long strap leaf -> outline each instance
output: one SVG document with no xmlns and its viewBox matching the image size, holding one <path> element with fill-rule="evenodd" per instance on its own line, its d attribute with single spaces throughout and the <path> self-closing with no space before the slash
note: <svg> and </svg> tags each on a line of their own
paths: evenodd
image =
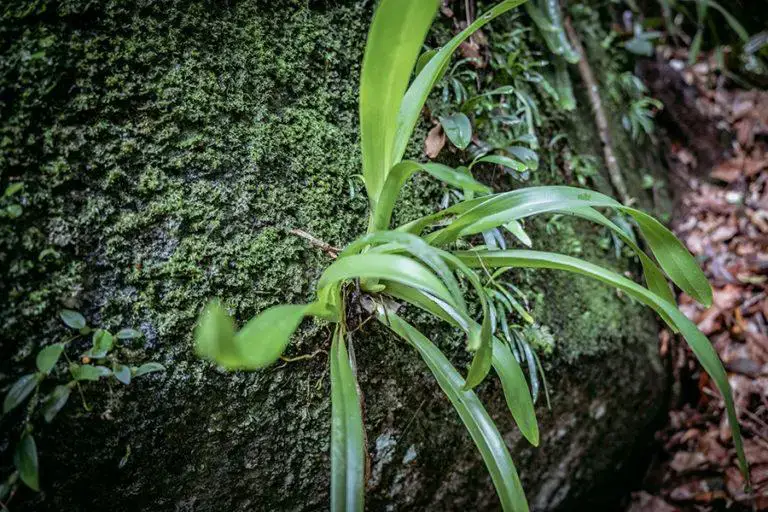
<svg viewBox="0 0 768 512">
<path fill-rule="evenodd" d="M 461 189 L 484 193 L 492 192 L 489 187 L 478 182 L 470 175 L 442 164 L 434 163 L 419 163 L 414 161 L 406 160 L 395 165 L 389 172 L 380 194 L 373 216 L 374 230 L 388 230 L 393 209 L 397 199 L 403 186 L 412 175 L 418 171 L 424 171 L 437 179 L 454 187 Z"/>
<path fill-rule="evenodd" d="M 406 253 L 410 254 L 426 265 L 439 277 L 450 292 L 459 308 L 466 311 L 466 305 L 458 281 L 454 275 L 452 269 L 447 265 L 442 256 L 443 251 L 427 244 L 422 238 L 408 233 L 393 231 L 377 231 L 358 238 L 348 245 L 338 257 L 343 258 L 367 250 L 372 252 L 391 253 Z"/>
<path fill-rule="evenodd" d="M 508 346 L 497 338 L 493 336 L 492 359 L 492 365 L 499 377 L 509 410 L 525 438 L 534 446 L 538 446 L 540 436 L 531 394 L 522 369 L 512 354 Z M 396 283 L 386 282 L 386 290 L 388 294 L 405 301 L 433 314 L 449 323 L 458 327 L 467 332 L 481 328 L 469 316 L 456 310 L 449 305 L 422 292 Z"/>
<path fill-rule="evenodd" d="M 364 508 L 365 440 L 360 403 L 355 376 L 352 369 L 341 329 L 337 329 L 332 342 L 330 360 L 331 396 L 332 404 L 331 439 L 331 510 L 335 512 L 362 512 Z"/>
<path fill-rule="evenodd" d="M 429 216 L 428 220 L 420 219 L 409 224 L 411 228 L 421 228 L 455 214 L 454 219 L 446 226 L 424 237 L 431 245 L 443 245 L 451 243 L 460 237 L 479 233 L 528 216 L 557 211 L 578 214 L 586 207 L 608 207 L 621 211 L 633 217 L 652 252 L 665 272 L 680 288 L 702 304 L 709 305 L 712 301 L 712 292 L 709 283 L 693 257 L 676 237 L 658 221 L 642 211 L 627 207 L 607 196 L 590 190 L 561 186 L 527 187 L 526 188 L 470 200 Z"/>
<path fill-rule="evenodd" d="M 504 511 L 528 512 L 528 506 L 517 471 L 503 439 L 493 421 L 474 392 L 465 388 L 465 383 L 461 376 L 437 347 L 421 333 L 394 313 L 380 309 L 378 313 L 378 320 L 407 341 L 417 350 L 435 377 L 439 385 L 451 402 L 462 420 L 479 450 L 492 478 Z"/>
<path fill-rule="evenodd" d="M 726 373 L 718 356 L 707 337 L 702 334 L 694 324 L 671 303 L 632 281 L 606 269 L 580 259 L 554 253 L 523 250 L 510 250 L 506 251 L 466 251 L 455 254 L 469 266 L 546 268 L 564 270 L 588 276 L 616 287 L 658 312 L 663 312 L 662 318 L 681 333 L 688 343 L 704 369 L 710 376 L 722 395 L 725 402 L 727 414 L 732 431 L 734 444 L 745 480 L 749 480 L 748 466 L 744 453 L 741 434 L 732 394 Z"/>
<path fill-rule="evenodd" d="M 377 8 L 368 34 L 361 74 L 359 108 L 360 112 L 363 176 L 369 198 L 374 206 L 393 160 L 393 148 L 396 122 L 402 99 L 419 52 L 438 7 L 438 0 L 381 0 Z"/>
<path fill-rule="evenodd" d="M 428 268 L 411 258 L 399 255 L 374 253 L 369 252 L 364 254 L 354 255 L 338 259 L 324 271 L 318 283 L 318 288 L 323 288 L 334 283 L 356 278 L 381 279 L 386 279 L 399 282 L 428 292 L 450 303 L 455 304 L 453 297 L 445 286 Z"/>
<path fill-rule="evenodd" d="M 392 164 L 402 159 L 407 145 L 422 109 L 430 92 L 441 75 L 451 56 L 461 43 L 483 26 L 500 15 L 524 3 L 527 0 L 507 0 L 500 3 L 479 17 L 470 25 L 454 37 L 433 56 L 416 77 L 404 96 L 397 117 L 397 127 L 394 147 Z M 408 2 L 419 3 L 422 0 L 404 0 Z"/>
</svg>

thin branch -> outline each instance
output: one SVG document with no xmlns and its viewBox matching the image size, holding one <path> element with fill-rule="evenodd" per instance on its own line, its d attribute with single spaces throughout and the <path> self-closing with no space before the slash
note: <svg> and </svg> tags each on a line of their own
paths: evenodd
<svg viewBox="0 0 768 512">
<path fill-rule="evenodd" d="M 569 40 L 576 51 L 581 57 L 578 63 L 578 67 L 581 78 L 587 88 L 588 93 L 604 155 L 611 183 L 625 205 L 631 204 L 632 200 L 628 193 L 623 177 L 613 150 L 607 118 L 600 96 L 598 86 L 580 39 L 573 27 L 570 18 L 566 18 L 564 24 Z"/>
<path fill-rule="evenodd" d="M 334 259 L 338 258 L 338 254 L 341 250 L 327 243 L 300 229 L 290 229 L 289 233 L 302 238 L 308 241 L 312 245 L 317 247 Z"/>
</svg>

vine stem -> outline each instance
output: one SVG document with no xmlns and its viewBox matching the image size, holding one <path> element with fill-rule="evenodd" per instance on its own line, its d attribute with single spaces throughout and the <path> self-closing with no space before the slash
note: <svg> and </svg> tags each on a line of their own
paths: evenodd
<svg viewBox="0 0 768 512">
<path fill-rule="evenodd" d="M 623 204 L 630 205 L 633 201 L 629 194 L 614 152 L 607 118 L 599 92 L 599 88 L 580 39 L 572 25 L 570 17 L 564 19 L 564 26 L 571 44 L 581 57 L 578 62 L 579 74 L 587 89 L 590 102 L 593 112 L 611 184 L 619 195 Z"/>
</svg>

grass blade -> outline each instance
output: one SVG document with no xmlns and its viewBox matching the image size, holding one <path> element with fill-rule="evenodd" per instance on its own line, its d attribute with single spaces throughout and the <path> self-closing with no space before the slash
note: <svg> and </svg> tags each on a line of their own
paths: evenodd
<svg viewBox="0 0 768 512">
<path fill-rule="evenodd" d="M 332 342 L 330 357 L 330 370 L 332 409 L 331 434 L 331 511 L 362 512 L 364 508 L 365 438 L 356 380 L 349 358 L 341 330 L 337 329 Z"/>
<path fill-rule="evenodd" d="M 527 512 L 529 508 L 516 469 L 501 435 L 477 396 L 470 390 L 465 389 L 465 381 L 437 347 L 417 330 L 392 312 L 380 310 L 378 314 L 378 320 L 407 341 L 416 349 L 432 372 L 441 388 L 452 403 L 479 450 L 492 478 L 504 511 Z"/>
<path fill-rule="evenodd" d="M 376 10 L 368 35 L 361 73 L 359 106 L 363 168 L 363 175 L 369 199 L 375 204 L 390 167 L 394 164 L 393 151 L 396 122 L 401 103 L 420 50 L 438 7 L 438 0 L 381 0 Z"/>
<path fill-rule="evenodd" d="M 732 394 L 725 370 L 718 356 L 707 337 L 702 334 L 695 325 L 672 304 L 643 287 L 624 277 L 593 264 L 579 259 L 554 253 L 524 250 L 490 251 L 468 251 L 455 254 L 469 266 L 546 268 L 569 271 L 593 278 L 618 288 L 634 298 L 658 312 L 663 312 L 662 318 L 679 331 L 686 340 L 704 369 L 710 376 L 723 397 L 730 425 L 732 429 L 734 444 L 745 480 L 749 480 L 748 468 L 743 449 L 743 444 Z"/>
</svg>

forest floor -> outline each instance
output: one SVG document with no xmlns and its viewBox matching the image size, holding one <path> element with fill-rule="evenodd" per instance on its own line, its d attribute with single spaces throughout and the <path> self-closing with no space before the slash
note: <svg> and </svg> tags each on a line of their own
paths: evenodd
<svg viewBox="0 0 768 512">
<path fill-rule="evenodd" d="M 660 353 L 672 366 L 675 383 L 666 425 L 656 433 L 656 453 L 639 491 L 634 493 L 628 512 L 717 511 L 768 510 L 768 291 L 768 92 L 736 89 L 717 72 L 714 58 L 702 59 L 692 67 L 683 66 L 688 56 L 682 51 L 665 50 L 663 65 L 677 71 L 689 91 L 695 91 L 695 107 L 700 120 L 683 128 L 702 134 L 713 127 L 730 142 L 718 147 L 717 141 L 674 140 L 674 134 L 667 139 L 670 174 L 678 192 L 678 201 L 673 223 L 674 230 L 701 263 L 714 287 L 714 306 L 705 309 L 683 293 L 677 299 L 682 310 L 710 339 L 724 362 L 735 397 L 752 481 L 752 492 L 747 491 L 738 467 L 722 398 L 683 340 L 664 329 L 660 335 Z M 702 157 L 701 147 L 718 150 L 713 161 Z"/>
</svg>

